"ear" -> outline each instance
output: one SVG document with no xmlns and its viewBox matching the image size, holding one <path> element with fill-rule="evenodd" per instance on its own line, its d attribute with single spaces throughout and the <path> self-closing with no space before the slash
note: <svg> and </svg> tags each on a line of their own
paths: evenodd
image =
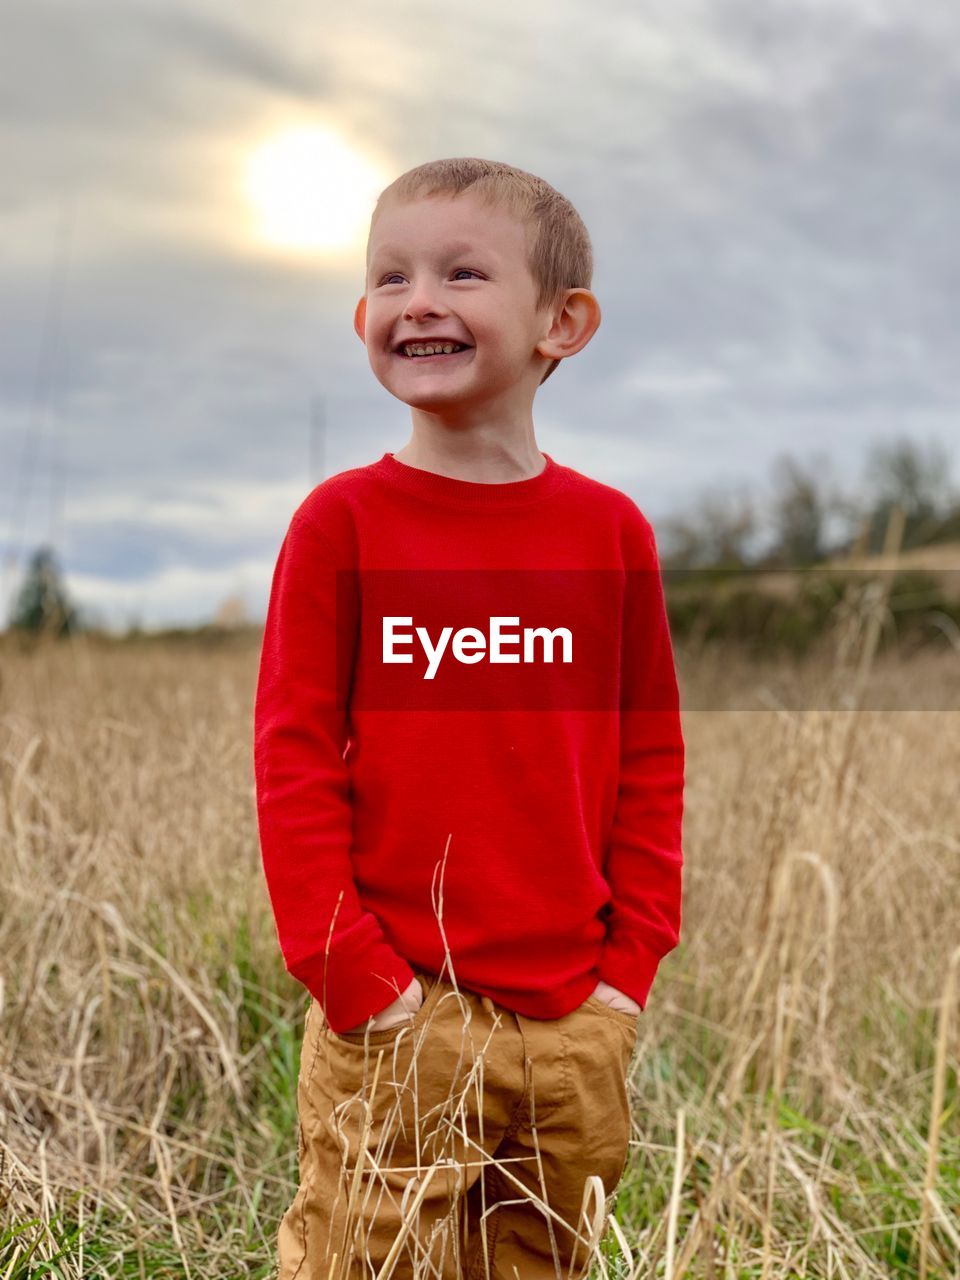
<svg viewBox="0 0 960 1280">
<path fill-rule="evenodd" d="M 354 323 L 355 330 L 362 342 L 365 342 L 365 325 L 366 295 L 360 298 L 355 310 Z"/>
<path fill-rule="evenodd" d="M 601 321 L 601 313 L 598 300 L 592 291 L 582 288 L 568 290 L 559 309 L 554 313 L 546 335 L 536 346 L 536 351 L 552 360 L 567 358 L 582 349 L 591 340 Z"/>
</svg>

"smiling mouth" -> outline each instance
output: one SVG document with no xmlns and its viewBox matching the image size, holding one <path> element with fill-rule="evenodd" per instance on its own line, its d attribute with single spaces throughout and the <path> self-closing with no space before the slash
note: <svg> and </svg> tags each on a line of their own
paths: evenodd
<svg viewBox="0 0 960 1280">
<path fill-rule="evenodd" d="M 414 356 L 407 356 L 402 350 L 394 353 L 401 359 L 408 363 L 428 364 L 443 361 L 453 361 L 470 353 L 474 348 L 465 346 L 461 351 L 446 353 L 440 352 L 432 355 Z"/>
</svg>

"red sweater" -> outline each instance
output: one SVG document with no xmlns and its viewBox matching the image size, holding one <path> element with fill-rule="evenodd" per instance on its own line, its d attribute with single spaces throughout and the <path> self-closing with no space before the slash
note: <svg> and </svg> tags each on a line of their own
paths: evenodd
<svg viewBox="0 0 960 1280">
<path fill-rule="evenodd" d="M 602 979 L 645 1005 L 659 962 L 680 940 L 684 750 L 673 656 L 653 528 L 629 496 L 552 460 L 533 479 L 489 484 L 454 479 L 398 462 L 389 451 L 378 462 L 332 475 L 311 491 L 292 515 L 274 570 L 256 688 L 254 746 L 257 807 L 263 865 L 286 969 L 319 1001 L 334 1032 L 348 1030 L 389 1005 L 413 979 L 413 967 L 440 974 L 448 951 L 457 983 L 532 1018 L 555 1019 L 575 1009 Z"/>
</svg>

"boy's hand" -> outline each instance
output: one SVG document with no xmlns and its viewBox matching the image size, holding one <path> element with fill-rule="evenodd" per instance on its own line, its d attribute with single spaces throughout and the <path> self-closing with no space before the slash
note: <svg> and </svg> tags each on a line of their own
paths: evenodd
<svg viewBox="0 0 960 1280">
<path fill-rule="evenodd" d="M 419 980 L 415 977 L 399 998 L 358 1026 L 350 1029 L 345 1034 L 363 1033 L 369 1025 L 370 1030 L 385 1030 L 408 1021 L 417 1012 L 423 1001 L 423 992 Z"/>
<path fill-rule="evenodd" d="M 642 1012 L 640 1005 L 630 997 L 611 985 L 600 981 L 592 993 L 612 1008 L 633 1014 L 638 1015 Z"/>
</svg>

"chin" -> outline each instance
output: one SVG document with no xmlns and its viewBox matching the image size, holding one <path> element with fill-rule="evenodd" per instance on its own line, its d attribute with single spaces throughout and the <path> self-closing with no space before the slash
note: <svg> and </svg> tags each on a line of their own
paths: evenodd
<svg viewBox="0 0 960 1280">
<path fill-rule="evenodd" d="M 455 394 L 438 389 L 432 393 L 424 391 L 412 395 L 409 390 L 405 392 L 395 388 L 387 383 L 382 382 L 386 389 L 396 398 L 413 409 L 436 412 L 448 406 L 453 407 L 465 402 L 467 398 L 464 394 Z"/>
<path fill-rule="evenodd" d="M 461 400 L 448 397 L 430 399 L 426 398 L 408 399 L 394 393 L 396 398 L 413 410 L 420 411 L 437 415 L 442 415 L 446 412 L 457 408 L 463 403 Z"/>
</svg>

